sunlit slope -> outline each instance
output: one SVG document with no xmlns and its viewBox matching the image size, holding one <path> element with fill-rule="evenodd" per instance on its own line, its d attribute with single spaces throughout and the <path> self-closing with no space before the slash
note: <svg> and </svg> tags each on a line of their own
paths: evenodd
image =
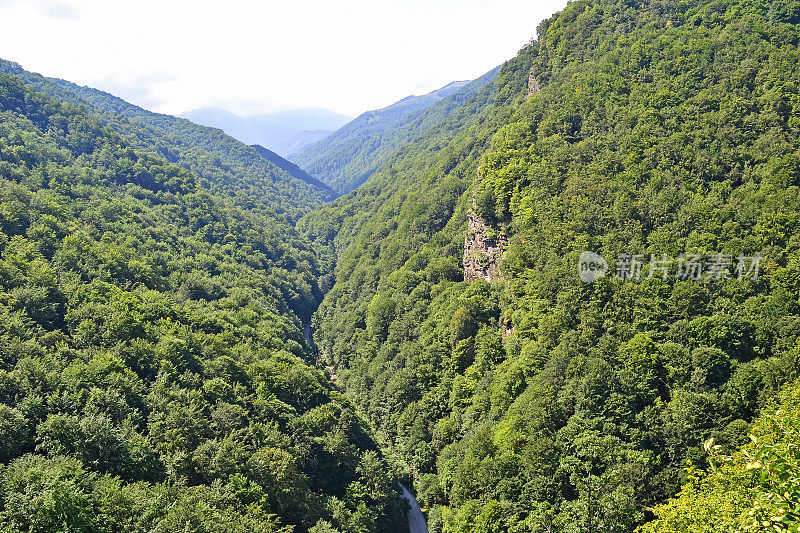
<svg viewBox="0 0 800 533">
<path fill-rule="evenodd" d="M 383 440 L 420 476 L 416 489 L 433 531 L 563 531 L 632 530 L 652 517 L 646 509 L 678 492 L 687 459 L 704 466 L 703 442 L 712 436 L 731 451 L 744 442 L 750 421 L 783 384 L 797 376 L 797 345 L 800 328 L 800 143 L 799 2 L 690 1 L 598 2 L 575 2 L 540 26 L 538 38 L 499 71 L 490 100 L 471 103 L 388 159 L 362 187 L 302 219 L 300 227 L 330 250 L 332 286 L 315 318 L 315 341 Z M 588 285 L 578 277 L 578 259 L 583 251 L 597 252 L 609 262 L 608 276 Z M 498 268 L 503 279 L 464 283 L 464 261 L 485 269 Z M 627 255 L 643 263 L 636 277 L 622 262 Z M 700 275 L 687 274 L 686 261 L 695 255 Z M 475 104 L 486 107 L 476 117 L 468 114 Z M 760 256 L 759 271 L 749 268 Z"/>
</svg>

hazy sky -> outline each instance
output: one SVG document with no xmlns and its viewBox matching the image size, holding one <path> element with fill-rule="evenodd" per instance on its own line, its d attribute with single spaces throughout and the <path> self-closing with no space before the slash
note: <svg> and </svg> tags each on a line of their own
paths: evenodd
<svg viewBox="0 0 800 533">
<path fill-rule="evenodd" d="M 366 110 L 382 107 L 410 94 L 422 94 L 454 80 L 473 79 L 510 58 L 532 37 L 539 22 L 567 4 L 566 0 L 368 0 L 204 1 L 140 0 L 132 3 L 110 0 L 0 0 L 0 58 L 16 61 L 29 70 L 106 90 L 147 109 L 174 114 L 203 106 L 219 106 L 241 114 L 302 107 L 324 107 L 354 116 Z"/>
</svg>

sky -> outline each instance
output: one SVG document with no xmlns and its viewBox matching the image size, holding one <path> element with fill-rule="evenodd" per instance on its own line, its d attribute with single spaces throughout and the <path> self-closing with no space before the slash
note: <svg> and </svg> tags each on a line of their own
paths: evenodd
<svg viewBox="0 0 800 533">
<path fill-rule="evenodd" d="M 539 22 L 566 6 L 566 0 L 299 0 L 271 1 L 139 0 L 133 3 L 116 0 L 0 0 L 0 58 L 18 62 L 27 70 L 104 90 L 147 109 L 172 115 L 207 106 L 220 107 L 244 116 L 281 110 L 320 107 L 355 116 L 367 110 L 383 107 L 411 94 L 423 94 L 456 80 L 474 79 L 517 53 L 534 36 Z"/>
</svg>

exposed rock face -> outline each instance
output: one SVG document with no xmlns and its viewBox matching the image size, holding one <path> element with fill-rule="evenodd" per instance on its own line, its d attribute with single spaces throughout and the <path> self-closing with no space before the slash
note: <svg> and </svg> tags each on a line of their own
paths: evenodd
<svg viewBox="0 0 800 533">
<path fill-rule="evenodd" d="M 540 87 L 537 79 L 535 76 L 533 71 L 530 72 L 528 83 L 528 94 L 529 96 L 536 93 L 540 92 Z"/>
<path fill-rule="evenodd" d="M 464 272 L 464 281 L 471 282 L 481 279 L 491 282 L 498 279 L 504 279 L 500 270 L 500 261 L 507 241 L 504 235 L 489 226 L 476 214 L 469 212 L 468 217 L 468 226 L 465 241 L 463 260 Z"/>
</svg>

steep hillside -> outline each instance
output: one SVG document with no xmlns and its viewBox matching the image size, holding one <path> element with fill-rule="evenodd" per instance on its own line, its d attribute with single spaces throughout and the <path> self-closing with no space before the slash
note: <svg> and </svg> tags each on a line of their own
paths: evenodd
<svg viewBox="0 0 800 533">
<path fill-rule="evenodd" d="M 27 85 L 54 98 L 78 107 L 82 105 L 90 108 L 106 125 L 110 126 L 134 147 L 148 152 L 194 172 L 209 182 L 209 186 L 220 187 L 230 192 L 242 192 L 293 221 L 315 207 L 335 196 L 330 189 L 320 187 L 315 179 L 309 182 L 296 178 L 257 153 L 255 149 L 230 137 L 220 130 L 198 125 L 187 120 L 147 111 L 107 93 L 61 80 L 30 73 L 13 63 L 0 60 L 0 71 L 16 76 Z"/>
<path fill-rule="evenodd" d="M 751 421 L 783 384 L 798 377 L 800 317 L 800 1 L 654 0 L 634 2 L 576 1 L 539 27 L 539 37 L 503 66 L 494 81 L 442 121 L 389 157 L 362 187 L 305 217 L 298 226 L 328 249 L 329 290 L 314 320 L 314 337 L 323 358 L 335 368 L 340 382 L 369 418 L 384 443 L 416 472 L 418 500 L 427 508 L 431 531 L 631 531 L 653 517 L 648 509 L 678 492 L 688 460 L 705 465 L 704 442 L 712 436 L 727 451 L 743 445 Z M 602 255 L 608 265 L 606 276 L 586 284 L 578 273 L 583 251 Z"/>
<path fill-rule="evenodd" d="M 275 145 L 278 150 L 288 158 L 290 158 L 297 153 L 306 147 L 322 140 L 332 134 L 336 130 L 316 129 L 311 130 L 302 130 L 282 138 L 282 142 Z"/>
<path fill-rule="evenodd" d="M 364 183 L 376 169 L 384 163 L 405 144 L 417 138 L 447 118 L 449 114 L 459 108 L 486 85 L 491 83 L 498 69 L 494 69 L 474 82 L 453 82 L 440 89 L 422 96 L 411 96 L 383 109 L 364 113 L 331 135 L 291 156 L 291 160 L 343 195 Z"/>
<path fill-rule="evenodd" d="M 326 191 L 333 196 L 335 192 L 326 185 L 306 172 L 296 165 L 285 159 L 284 159 L 274 152 L 260 145 L 252 145 L 251 147 L 262 157 L 292 177 L 300 180 L 316 187 L 320 190 Z"/>
<path fill-rule="evenodd" d="M 25 87 L 16 77 L 0 74 L 0 316 L 0 531 L 175 532 L 404 531 L 404 510 L 394 471 L 380 455 L 365 423 L 316 366 L 301 331 L 320 294 L 316 283 L 320 268 L 315 251 L 285 220 L 262 203 L 224 191 L 208 192 L 195 174 L 131 146 L 97 117 Z"/>
<path fill-rule="evenodd" d="M 800 523 L 800 398 L 800 384 L 795 383 L 782 392 L 778 401 L 767 406 L 750 429 L 750 443 L 737 450 L 720 451 L 714 441 L 708 441 L 706 446 L 712 458 L 712 467 L 706 472 L 690 467 L 688 480 L 677 497 L 654 509 L 657 519 L 640 528 L 640 533 L 712 533 L 723 531 L 794 531 Z"/>
<path fill-rule="evenodd" d="M 231 136 L 248 144 L 260 144 L 281 155 L 287 157 L 330 134 L 350 121 L 351 117 L 325 109 L 300 109 L 253 116 L 243 117 L 218 108 L 202 108 L 178 115 L 198 124 L 221 129 Z"/>
</svg>

